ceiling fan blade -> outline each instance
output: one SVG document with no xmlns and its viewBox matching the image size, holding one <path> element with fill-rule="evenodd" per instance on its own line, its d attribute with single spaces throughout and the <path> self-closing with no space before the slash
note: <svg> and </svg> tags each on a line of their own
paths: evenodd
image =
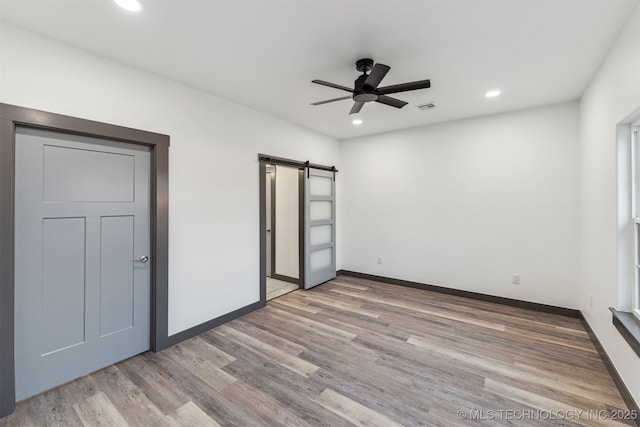
<svg viewBox="0 0 640 427">
<path fill-rule="evenodd" d="M 364 102 L 360 102 L 356 101 L 353 106 L 349 114 L 355 114 L 359 112 L 362 108 L 364 104 Z"/>
<path fill-rule="evenodd" d="M 316 80 L 311 81 L 314 83 L 330 87 L 337 89 L 343 90 L 348 92 L 353 93 L 352 89 L 345 86 L 340 85 L 316 79 Z"/>
<path fill-rule="evenodd" d="M 347 96 L 333 99 L 318 102 L 312 103 L 309 105 L 315 106 L 343 100 L 350 99 L 353 97 L 350 95 Z"/>
<path fill-rule="evenodd" d="M 422 89 L 430 88 L 430 80 L 422 80 L 413 82 L 394 85 L 383 87 L 377 90 L 378 95 L 383 95 L 401 92 Z"/>
<path fill-rule="evenodd" d="M 377 88 L 380 83 L 390 69 L 390 67 L 386 65 L 378 63 L 374 65 L 369 74 L 364 82 L 364 84 L 374 89 Z"/>
<path fill-rule="evenodd" d="M 401 108 L 408 104 L 407 102 L 398 99 L 383 95 L 379 95 L 376 101 L 380 103 L 398 108 Z"/>
</svg>

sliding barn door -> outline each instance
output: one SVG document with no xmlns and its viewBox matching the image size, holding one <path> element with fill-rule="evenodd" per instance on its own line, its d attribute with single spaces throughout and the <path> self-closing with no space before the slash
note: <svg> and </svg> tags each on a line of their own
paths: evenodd
<svg viewBox="0 0 640 427">
<path fill-rule="evenodd" d="M 335 214 L 336 210 L 335 201 L 335 173 L 330 171 L 307 168 L 305 172 L 305 240 L 305 267 L 304 288 L 308 289 L 336 277 Z"/>
</svg>

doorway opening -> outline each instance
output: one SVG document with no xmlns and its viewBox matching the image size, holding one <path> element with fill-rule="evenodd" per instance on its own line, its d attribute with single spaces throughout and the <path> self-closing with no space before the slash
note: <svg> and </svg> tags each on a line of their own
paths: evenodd
<svg viewBox="0 0 640 427">
<path fill-rule="evenodd" d="M 300 207 L 301 190 L 300 179 L 301 170 L 290 166 L 268 163 L 265 167 L 265 198 L 266 278 L 266 297 L 267 301 L 286 294 L 300 288 L 300 229 L 299 225 L 301 216 Z"/>
<path fill-rule="evenodd" d="M 307 289 L 334 278 L 336 274 L 335 249 L 335 180 L 336 168 L 270 156 L 260 154 L 259 159 L 260 187 L 260 294 L 262 303 L 298 289 Z"/>
</svg>

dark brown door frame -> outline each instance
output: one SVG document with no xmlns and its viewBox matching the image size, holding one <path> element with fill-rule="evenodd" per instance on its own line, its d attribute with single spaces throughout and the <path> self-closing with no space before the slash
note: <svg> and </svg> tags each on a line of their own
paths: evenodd
<svg viewBox="0 0 640 427">
<path fill-rule="evenodd" d="M 153 262 L 151 274 L 151 350 L 158 351 L 171 345 L 168 335 L 168 166 L 169 136 L 160 134 L 66 116 L 0 103 L 0 417 L 10 414 L 15 410 L 14 324 L 14 204 L 15 176 L 15 134 L 17 126 L 45 129 L 136 144 L 151 147 L 151 258 Z"/>
</svg>

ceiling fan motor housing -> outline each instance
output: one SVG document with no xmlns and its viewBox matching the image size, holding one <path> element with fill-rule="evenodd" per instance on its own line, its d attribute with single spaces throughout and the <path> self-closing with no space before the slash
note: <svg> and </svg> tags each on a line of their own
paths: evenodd
<svg viewBox="0 0 640 427">
<path fill-rule="evenodd" d="M 356 79 L 354 83 L 354 91 L 353 100 L 357 102 L 370 102 L 378 100 L 378 95 L 375 89 L 369 86 L 364 84 L 364 83 L 368 76 L 365 73 Z"/>
</svg>

